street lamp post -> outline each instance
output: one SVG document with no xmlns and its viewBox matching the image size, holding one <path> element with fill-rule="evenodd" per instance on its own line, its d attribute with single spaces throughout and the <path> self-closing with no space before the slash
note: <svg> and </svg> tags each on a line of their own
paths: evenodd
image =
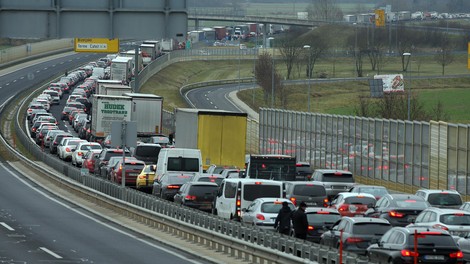
<svg viewBox="0 0 470 264">
<path fill-rule="evenodd" d="M 274 77 L 274 66 L 275 68 L 274 61 L 274 46 L 273 48 L 274 39 L 275 38 L 271 37 L 267 39 L 269 39 L 270 47 L 271 48 L 273 52 L 272 59 L 272 89 L 271 94 L 272 92 L 271 99 L 271 108 L 275 107 L 274 106 L 274 92 L 275 88 Z"/>
<path fill-rule="evenodd" d="M 407 100 L 407 120 L 410 120 L 410 110 L 411 92 L 411 74 L 408 74 L 408 76 L 410 79 L 410 83 L 408 84 L 409 88 Z M 408 67 L 409 67 L 411 71 L 410 59 L 411 57 L 411 53 L 405 52 L 407 53 L 403 53 L 403 55 L 406 59 L 406 63 L 405 72 L 409 73 L 408 72 Z"/>
<path fill-rule="evenodd" d="M 311 108 L 310 109 L 311 104 L 310 103 L 311 85 L 311 51 L 310 52 L 311 46 L 309 45 L 304 45 L 303 48 L 307 50 L 308 50 L 309 61 L 308 64 L 308 96 L 308 112 L 310 112 Z"/>
</svg>

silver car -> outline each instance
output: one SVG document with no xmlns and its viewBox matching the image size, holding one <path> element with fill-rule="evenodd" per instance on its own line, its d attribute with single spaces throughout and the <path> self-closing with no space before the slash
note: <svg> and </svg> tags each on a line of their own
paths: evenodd
<svg viewBox="0 0 470 264">
<path fill-rule="evenodd" d="M 416 228 L 416 226 L 421 227 L 421 226 L 428 227 L 439 228 L 448 231 L 452 236 L 467 237 L 470 233 L 470 213 L 462 210 L 431 207 L 422 211 L 417 217 L 413 224 L 408 225 Z"/>
<path fill-rule="evenodd" d="M 279 212 L 282 207 L 282 202 L 288 202 L 290 208 L 293 212 L 295 210 L 295 206 L 289 199 L 279 198 L 256 198 L 246 209 L 242 209 L 242 214 L 241 221 L 248 224 L 255 225 L 260 227 L 274 230 L 274 224 L 277 216 Z"/>
</svg>

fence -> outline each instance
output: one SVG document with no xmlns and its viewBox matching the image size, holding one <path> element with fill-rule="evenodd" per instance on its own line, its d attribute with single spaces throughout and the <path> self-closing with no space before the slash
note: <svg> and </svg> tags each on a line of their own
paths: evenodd
<svg viewBox="0 0 470 264">
<path fill-rule="evenodd" d="M 469 174 L 470 156 L 470 147 L 469 143 L 470 135 L 468 125 L 447 124 L 442 122 L 426 122 L 379 119 L 288 111 L 276 109 L 260 109 L 260 153 L 295 155 L 300 160 L 309 162 L 316 168 L 326 168 L 350 170 L 364 183 L 382 185 L 394 190 L 410 193 L 414 193 L 418 188 L 445 189 L 454 189 L 467 196 L 470 192 L 470 187 L 467 183 Z"/>
<path fill-rule="evenodd" d="M 39 42 L 34 43 L 30 43 L 1 50 L 0 51 L 0 65 L 10 63 L 19 60 L 26 60 L 31 59 L 31 57 L 44 55 L 45 53 L 54 52 L 61 52 L 65 49 L 69 49 L 72 50 L 73 46 L 73 39 L 57 39 L 55 40 L 50 40 Z"/>
</svg>

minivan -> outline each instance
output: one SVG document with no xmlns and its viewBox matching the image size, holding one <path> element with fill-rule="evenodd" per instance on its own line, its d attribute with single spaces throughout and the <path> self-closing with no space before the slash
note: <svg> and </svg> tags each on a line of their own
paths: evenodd
<svg viewBox="0 0 470 264">
<path fill-rule="evenodd" d="M 278 198 L 284 198 L 285 194 L 283 188 L 283 182 L 279 181 L 259 179 L 227 178 L 222 181 L 215 200 L 215 205 L 213 211 L 213 213 L 223 218 L 240 221 L 242 210 L 247 208 L 251 203 L 251 202 L 257 198 L 263 198 L 267 197 Z"/>
<path fill-rule="evenodd" d="M 324 186 L 321 182 L 307 181 L 292 181 L 288 182 L 284 182 L 285 186 L 286 196 L 287 199 L 291 200 L 292 203 L 297 206 L 302 202 L 306 203 L 308 207 L 327 207 L 329 201 L 327 195 L 326 190 Z"/>
<path fill-rule="evenodd" d="M 198 149 L 176 148 L 161 148 L 158 156 L 156 176 L 156 179 L 158 179 L 166 173 L 171 172 L 175 172 L 190 173 L 194 174 L 198 173 L 200 174 L 203 172 L 202 167 L 202 160 L 201 151 Z"/>
</svg>

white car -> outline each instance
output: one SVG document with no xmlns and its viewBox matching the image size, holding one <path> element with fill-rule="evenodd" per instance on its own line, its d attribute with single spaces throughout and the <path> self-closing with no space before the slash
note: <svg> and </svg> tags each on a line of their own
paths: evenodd
<svg viewBox="0 0 470 264">
<path fill-rule="evenodd" d="M 50 104 L 48 100 L 43 98 L 39 98 L 39 97 L 33 100 L 35 101 L 33 102 L 37 103 L 42 104 L 45 110 L 48 111 L 50 110 Z"/>
<path fill-rule="evenodd" d="M 287 202 L 291 210 L 294 211 L 296 206 L 288 199 L 282 198 L 257 198 L 245 209 L 242 210 L 241 221 L 249 224 L 258 226 L 262 228 L 266 228 L 273 229 L 276 218 L 279 212 L 282 207 L 282 202 Z"/>
<path fill-rule="evenodd" d="M 92 150 L 95 151 L 101 152 L 102 148 L 102 147 L 99 143 L 95 142 L 81 141 L 76 147 L 71 156 L 72 160 L 72 165 L 76 166 L 80 166 L 83 162 L 83 158 L 87 152 Z"/>
<path fill-rule="evenodd" d="M 52 104 L 59 104 L 60 102 L 60 96 L 58 92 L 54 90 L 48 89 L 46 90 L 44 90 L 42 94 L 47 94 L 51 96 L 52 100 Z"/>
<path fill-rule="evenodd" d="M 72 154 L 72 152 L 80 142 L 85 141 L 79 138 L 63 138 L 61 142 L 58 146 L 57 149 L 57 153 L 60 159 L 65 160 L 63 161 L 71 160 Z"/>
</svg>

